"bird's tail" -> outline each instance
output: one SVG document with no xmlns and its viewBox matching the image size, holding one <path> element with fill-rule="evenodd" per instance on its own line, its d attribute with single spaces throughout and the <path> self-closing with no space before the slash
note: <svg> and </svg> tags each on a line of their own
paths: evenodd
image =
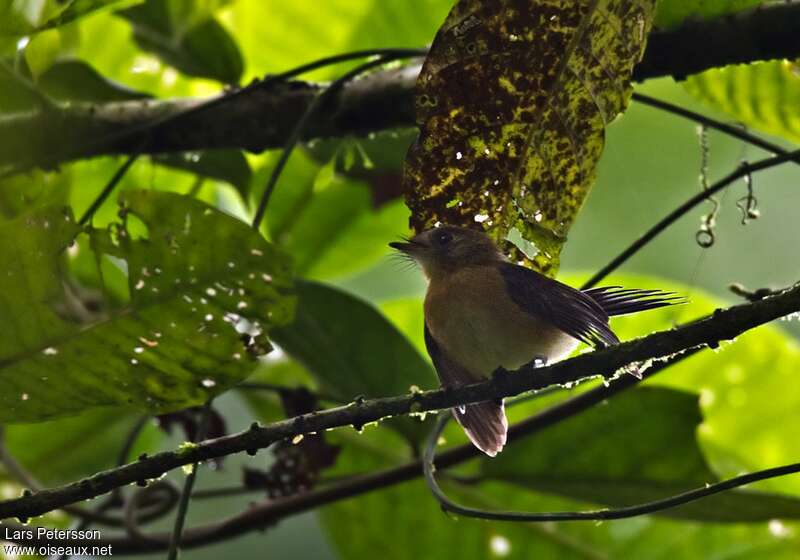
<svg viewBox="0 0 800 560">
<path fill-rule="evenodd" d="M 462 427 L 468 437 L 475 446 L 489 456 L 493 457 L 502 450 L 506 442 L 508 425 L 502 401 L 487 401 L 453 409 L 454 416 Z"/>
<path fill-rule="evenodd" d="M 676 293 L 657 290 L 625 289 L 618 286 L 608 286 L 583 290 L 583 292 L 597 302 L 609 316 L 621 315 L 673 305 L 687 303 L 686 299 Z"/>
</svg>

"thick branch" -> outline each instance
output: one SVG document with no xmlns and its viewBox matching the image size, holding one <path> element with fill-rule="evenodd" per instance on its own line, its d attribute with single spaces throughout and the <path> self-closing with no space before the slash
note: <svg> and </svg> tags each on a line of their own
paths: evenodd
<svg viewBox="0 0 800 560">
<path fill-rule="evenodd" d="M 711 316 L 682 327 L 657 333 L 607 349 L 581 355 L 545 368 L 521 371 L 511 375 L 497 376 L 491 380 L 452 390 L 439 390 L 397 397 L 375 399 L 304 415 L 260 427 L 255 425 L 249 430 L 171 452 L 164 452 L 124 466 L 98 473 L 82 481 L 6 501 L 0 502 L 0 519 L 33 517 L 81 500 L 91 499 L 124 485 L 159 477 L 164 473 L 180 466 L 249 450 L 264 448 L 275 442 L 302 434 L 351 425 L 361 426 L 387 417 L 448 408 L 464 404 L 511 396 L 552 385 L 573 382 L 591 375 L 611 377 L 621 368 L 629 364 L 667 356 L 704 345 L 717 346 L 721 341 L 734 339 L 747 330 L 800 310 L 800 284 L 773 297 L 717 311 Z"/>
<path fill-rule="evenodd" d="M 258 88 L 207 109 L 143 132 L 119 137 L 120 131 L 126 128 L 140 129 L 156 119 L 176 114 L 209 100 L 190 99 L 134 101 L 95 105 L 77 104 L 65 108 L 56 117 L 52 112 L 12 114 L 0 117 L 0 168 L 11 164 L 55 166 L 62 162 L 97 155 L 170 152 L 224 148 L 239 148 L 255 152 L 282 146 L 320 87 L 306 82 L 293 82 L 263 90 Z M 708 22 L 691 23 L 676 30 L 651 33 L 644 59 L 635 69 L 634 78 L 640 80 L 663 76 L 682 77 L 714 67 L 764 60 L 800 57 L 800 44 L 795 37 L 800 23 L 800 3 L 767 6 Z M 328 111 L 313 118 L 306 130 L 305 139 L 360 135 L 414 124 L 413 89 L 420 65 L 413 65 L 405 68 L 385 70 L 346 86 Z"/>
</svg>

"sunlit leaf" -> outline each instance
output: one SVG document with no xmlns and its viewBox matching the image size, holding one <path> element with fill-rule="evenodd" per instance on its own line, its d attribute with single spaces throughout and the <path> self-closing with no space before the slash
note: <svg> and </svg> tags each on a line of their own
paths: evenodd
<svg viewBox="0 0 800 560">
<path fill-rule="evenodd" d="M 58 56 L 62 48 L 62 37 L 60 32 L 54 29 L 38 33 L 32 38 L 24 50 L 25 61 L 34 79 L 35 80 L 53 64 Z"/>
<path fill-rule="evenodd" d="M 219 17 L 236 30 L 236 36 L 247 62 L 247 78 L 278 72 L 331 54 L 369 48 L 424 45 L 428 43 L 452 4 L 452 0 L 386 0 L 376 1 L 328 0 L 324 2 L 289 2 L 282 0 L 238 0 L 223 10 Z M 312 78 L 338 76 L 348 64 L 342 64 L 332 68 L 326 68 L 311 74 Z M 269 14 L 269 26 L 268 39 L 265 35 L 264 14 Z"/>
<path fill-rule="evenodd" d="M 144 4 L 118 12 L 132 23 L 134 31 L 134 39 L 141 48 L 154 53 L 168 63 L 187 75 L 208 78 L 231 84 L 238 83 L 243 71 L 243 61 L 236 42 L 228 32 L 213 16 L 214 7 L 224 2 L 212 2 L 205 5 L 198 2 L 183 2 L 172 0 L 149 0 Z"/>
<path fill-rule="evenodd" d="M 245 224 L 192 199 L 158 191 L 128 191 L 124 196 L 126 223 L 138 218 L 145 224 L 147 237 L 132 238 L 137 228 L 121 226 L 91 233 L 97 254 L 111 255 L 127 269 L 131 304 L 121 312 L 99 317 L 84 326 L 82 314 L 75 312 L 77 303 L 62 286 L 58 257 L 78 231 L 70 214 L 53 207 L 2 224 L 2 238 L 18 237 L 21 243 L 0 245 L 0 259 L 6 272 L 0 279 L 0 324 L 5 334 L 0 343 L 0 421 L 8 423 L 38 421 L 101 406 L 122 406 L 154 411 L 169 411 L 200 403 L 246 377 L 253 369 L 256 357 L 270 350 L 266 329 L 290 321 L 293 309 L 287 260 Z"/>
<path fill-rule="evenodd" d="M 789 61 L 770 61 L 714 69 L 689 77 L 685 83 L 686 89 L 693 95 L 714 109 L 724 112 L 732 118 L 759 131 L 779 136 L 794 142 L 800 142 L 800 63 Z"/>
<path fill-rule="evenodd" d="M 364 269 L 386 257 L 389 252 L 387 243 L 407 232 L 407 211 L 401 205 L 393 203 L 376 208 L 369 186 L 362 180 L 354 180 L 334 172 L 333 159 L 328 159 L 328 165 L 320 167 L 305 154 L 298 152 L 292 156 L 270 201 L 266 216 L 266 227 L 273 241 L 293 256 L 296 272 L 301 275 L 318 279 L 342 278 Z M 253 183 L 260 189 L 273 168 L 271 163 L 257 172 Z M 328 176 L 320 180 L 321 174 Z"/>
<path fill-rule="evenodd" d="M 604 141 L 604 127 L 625 108 L 630 95 L 631 70 L 641 56 L 656 2 L 649 0 L 607 0 L 598 2 L 545 0 L 496 3 L 462 0 L 451 12 L 436 37 L 417 84 L 416 105 L 420 136 L 407 155 L 406 168 L 408 203 L 412 211 L 412 226 L 419 231 L 439 222 L 487 229 L 498 242 L 514 227 L 537 245 L 536 268 L 554 274 L 566 235 L 591 186 Z"/>
</svg>

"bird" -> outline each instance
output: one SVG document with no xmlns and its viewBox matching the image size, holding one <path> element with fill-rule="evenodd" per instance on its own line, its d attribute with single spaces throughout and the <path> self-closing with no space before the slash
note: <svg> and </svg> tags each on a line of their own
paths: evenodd
<svg viewBox="0 0 800 560">
<path fill-rule="evenodd" d="M 568 357 L 581 342 L 600 348 L 620 343 L 619 339 L 609 327 L 609 317 L 648 310 L 686 302 L 675 293 L 658 290 L 626 289 L 616 285 L 580 290 L 510 261 L 487 234 L 473 229 L 449 225 L 441 225 L 388 245 L 418 264 L 428 281 L 424 304 L 424 336 L 426 348 L 444 388 L 452 388 L 485 380 L 499 370 L 514 371 L 526 366 L 541 366 Z M 486 455 L 494 458 L 506 444 L 508 424 L 502 399 L 465 405 L 453 409 L 454 416 L 472 443 Z M 630 372 L 640 377 L 637 368 Z"/>
</svg>

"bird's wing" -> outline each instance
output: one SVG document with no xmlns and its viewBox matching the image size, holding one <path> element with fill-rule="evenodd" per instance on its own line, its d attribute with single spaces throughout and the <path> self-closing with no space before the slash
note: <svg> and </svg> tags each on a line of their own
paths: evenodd
<svg viewBox="0 0 800 560">
<path fill-rule="evenodd" d="M 608 314 L 593 298 L 576 289 L 526 268 L 510 263 L 501 263 L 498 268 L 505 281 L 508 293 L 515 304 L 528 313 L 555 326 L 570 336 L 585 343 L 600 346 L 617 344 L 619 340 L 608 325 Z"/>
<path fill-rule="evenodd" d="M 441 382 L 444 387 L 455 387 L 476 382 L 480 380 L 470 373 L 467 369 L 451 358 L 446 353 L 433 337 L 426 323 L 424 330 L 424 337 L 426 348 L 432 360 Z"/>
<path fill-rule="evenodd" d="M 583 293 L 589 296 L 600 305 L 609 316 L 614 316 L 654 309 L 661 307 L 686 303 L 686 299 L 673 292 L 667 292 L 659 290 L 625 289 L 619 286 L 608 286 L 584 290 Z"/>
</svg>

